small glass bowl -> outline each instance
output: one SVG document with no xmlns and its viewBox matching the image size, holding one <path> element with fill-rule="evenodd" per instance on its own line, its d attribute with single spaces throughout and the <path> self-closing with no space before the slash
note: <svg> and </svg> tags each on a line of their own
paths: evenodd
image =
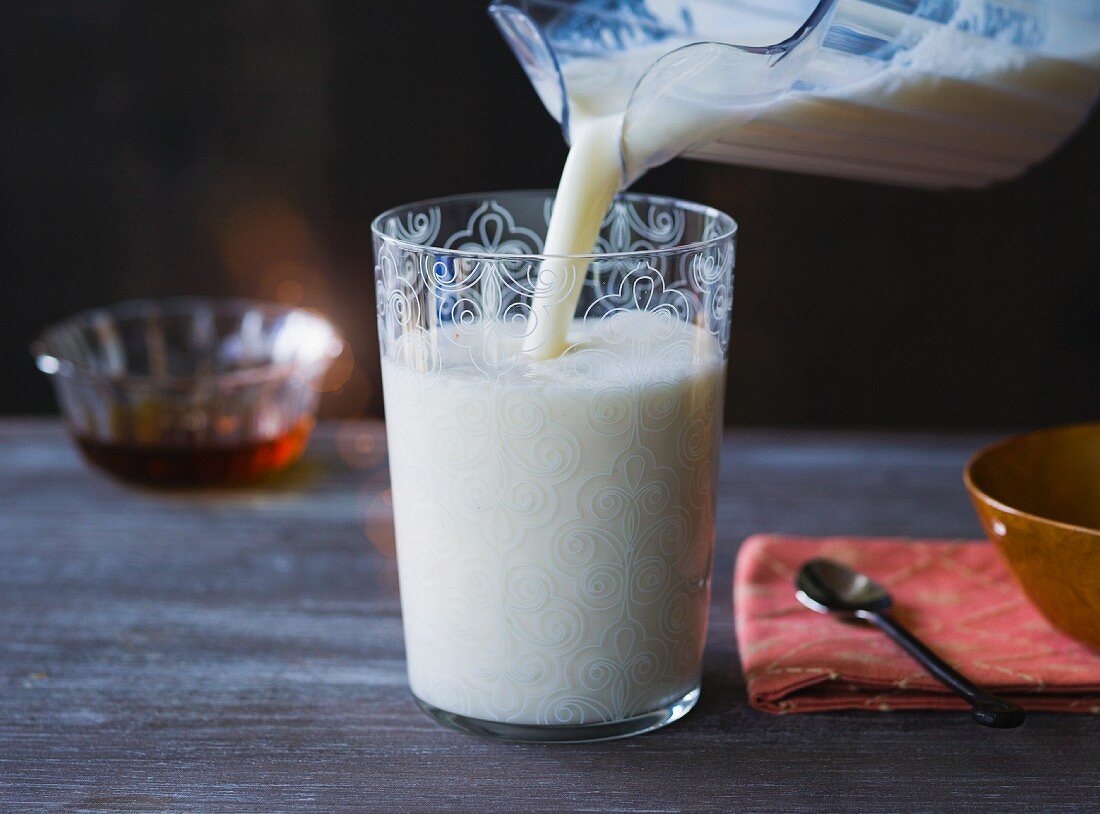
<svg viewBox="0 0 1100 814">
<path fill-rule="evenodd" d="M 314 423 L 323 377 L 344 344 L 326 319 L 301 309 L 243 300 L 173 298 L 160 300 L 133 300 L 80 313 L 46 329 L 31 349 L 38 368 L 52 378 L 64 418 L 87 460 L 121 478 L 155 484 L 232 484 L 248 482 L 281 469 L 302 454 Z"/>
</svg>

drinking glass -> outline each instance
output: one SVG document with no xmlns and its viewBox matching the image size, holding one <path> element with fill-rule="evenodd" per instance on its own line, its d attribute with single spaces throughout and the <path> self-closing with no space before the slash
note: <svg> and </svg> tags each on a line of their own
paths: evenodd
<svg viewBox="0 0 1100 814">
<path fill-rule="evenodd" d="M 510 740 L 577 741 L 624 737 L 659 727 L 686 715 L 698 698 L 709 601 L 723 390 L 728 343 L 736 225 L 730 217 L 704 205 L 632 193 L 615 199 L 591 256 L 540 255 L 554 192 L 526 191 L 456 196 L 402 206 L 381 214 L 373 223 L 377 303 L 403 620 L 410 686 L 419 705 L 436 719 L 459 729 Z M 532 307 L 540 270 L 549 266 L 583 280 L 564 355 L 538 362 L 523 349 L 540 312 Z"/>
</svg>

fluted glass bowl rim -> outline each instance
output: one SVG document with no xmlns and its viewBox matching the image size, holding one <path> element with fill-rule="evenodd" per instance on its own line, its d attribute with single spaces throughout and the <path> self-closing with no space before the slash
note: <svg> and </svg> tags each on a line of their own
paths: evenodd
<svg viewBox="0 0 1100 814">
<path fill-rule="evenodd" d="M 329 320 L 314 310 L 284 304 L 236 297 L 172 296 L 160 298 L 132 298 L 107 305 L 84 309 L 46 327 L 32 343 L 29 349 L 38 369 L 47 375 L 93 384 L 104 384 L 182 388 L 213 384 L 218 387 L 245 386 L 281 379 L 319 363 L 329 363 L 343 352 L 346 343 Z M 161 315 L 174 315 L 206 308 L 217 314 L 259 311 L 266 316 L 282 316 L 297 313 L 320 324 L 329 334 L 330 340 L 313 359 L 264 364 L 242 369 L 192 376 L 166 374 L 153 376 L 130 373 L 103 373 L 77 364 L 51 349 L 51 343 L 60 333 L 88 320 L 96 314 L 105 313 L 124 319 L 141 317 L 151 308 L 156 308 Z"/>
<path fill-rule="evenodd" d="M 669 196 L 632 192 L 621 192 L 615 197 L 615 201 L 676 207 L 681 210 L 715 218 L 722 224 L 720 232 L 705 239 L 658 248 L 627 251 L 574 254 L 518 253 L 506 252 L 482 252 L 449 248 L 399 238 L 385 233 L 381 225 L 390 218 L 425 210 L 429 207 L 462 202 L 486 201 L 506 196 L 556 197 L 557 190 L 547 189 L 522 189 L 453 194 L 406 203 L 388 209 L 375 217 L 371 224 L 372 235 L 386 244 L 417 252 L 424 252 L 442 256 L 480 260 L 513 260 L 539 263 L 552 260 L 574 261 L 587 263 L 680 254 L 705 249 L 735 238 L 739 228 L 733 217 L 715 207 Z"/>
</svg>

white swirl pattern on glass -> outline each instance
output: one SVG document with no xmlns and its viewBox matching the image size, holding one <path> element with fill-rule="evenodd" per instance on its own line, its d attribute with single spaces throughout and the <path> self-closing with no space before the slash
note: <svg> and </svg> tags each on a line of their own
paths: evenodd
<svg viewBox="0 0 1100 814">
<path fill-rule="evenodd" d="M 619 200 L 605 221 L 599 250 L 642 253 L 596 260 L 589 268 L 569 355 L 549 362 L 529 364 L 518 351 L 531 320 L 529 303 L 538 274 L 537 259 L 506 256 L 538 252 L 539 234 L 524 223 L 542 224 L 547 206 L 529 207 L 526 219 L 488 197 L 446 235 L 447 217 L 436 206 L 383 224 L 388 240 L 376 240 L 376 280 L 403 614 L 410 681 L 415 695 L 441 709 L 476 718 L 522 724 L 585 724 L 621 720 L 667 706 L 698 686 L 705 635 L 714 529 L 714 495 L 733 264 L 733 236 L 690 235 L 684 212 L 674 206 Z M 418 243 L 433 243 L 455 252 L 433 250 Z"/>
</svg>

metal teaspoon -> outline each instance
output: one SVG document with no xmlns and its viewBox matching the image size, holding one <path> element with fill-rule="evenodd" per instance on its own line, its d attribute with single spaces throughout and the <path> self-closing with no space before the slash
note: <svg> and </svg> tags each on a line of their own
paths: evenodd
<svg viewBox="0 0 1100 814">
<path fill-rule="evenodd" d="M 802 566 L 796 578 L 797 598 L 803 605 L 817 612 L 864 619 L 877 626 L 936 678 L 972 705 L 971 717 L 979 723 L 993 728 L 1015 728 L 1025 721 L 1024 711 L 1013 703 L 984 692 L 951 667 L 887 613 L 892 601 L 890 594 L 881 586 L 865 575 L 834 561 L 816 558 Z"/>
</svg>

